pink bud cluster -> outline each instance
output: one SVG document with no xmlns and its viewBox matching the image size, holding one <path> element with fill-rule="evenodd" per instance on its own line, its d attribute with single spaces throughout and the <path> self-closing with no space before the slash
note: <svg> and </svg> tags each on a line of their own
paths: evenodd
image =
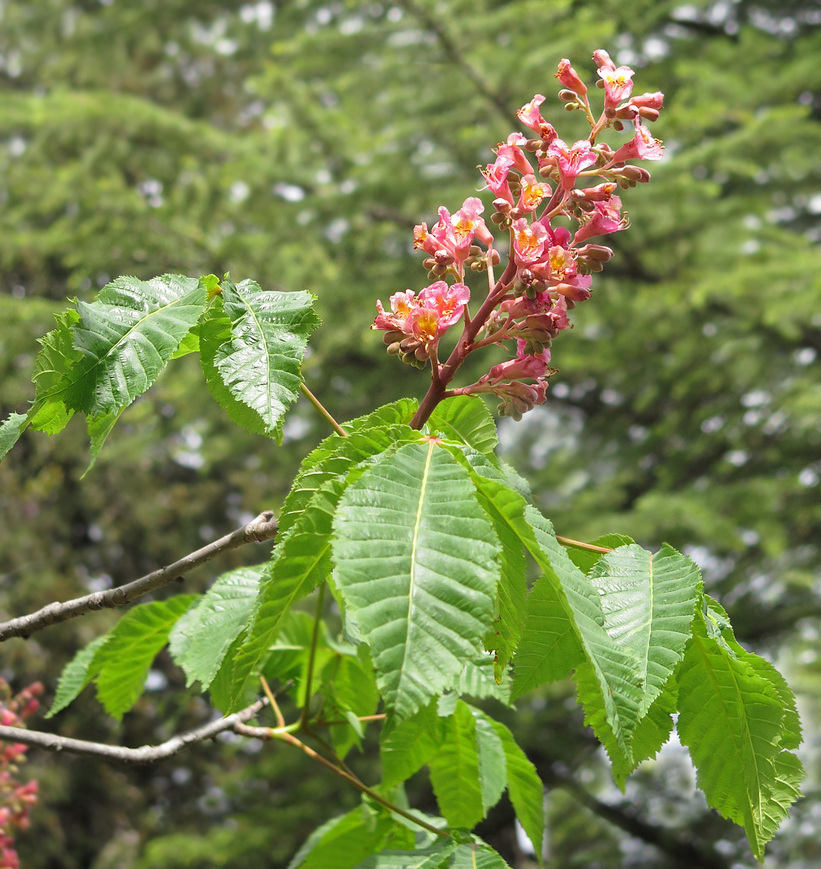
<svg viewBox="0 0 821 869">
<path fill-rule="evenodd" d="M 421 369 L 430 362 L 435 399 L 458 394 L 493 393 L 501 399 L 500 412 L 516 417 L 545 401 L 552 341 L 560 331 L 569 328 L 568 311 L 591 296 L 592 277 L 613 255 L 612 249 L 589 240 L 627 228 L 628 221 L 617 192 L 651 180 L 649 172 L 629 161 L 661 159 L 664 149 L 643 123 L 658 119 L 664 96 L 658 92 L 632 96 L 634 71 L 626 66 L 617 67 L 604 49 L 593 54 L 605 100 L 598 118 L 592 112 L 587 87 L 566 58 L 560 62 L 556 76 L 562 86 L 558 96 L 567 110 L 584 112 L 592 130 L 587 138 L 568 145 L 540 113 L 545 97 L 539 94 L 517 112 L 520 122 L 535 134 L 530 137 L 515 132 L 496 148 L 496 160 L 482 169 L 486 187 L 494 196 L 490 221 L 508 238 L 498 245 L 482 216 L 485 207 L 477 197 L 470 197 L 454 215 L 441 206 L 438 221 L 430 230 L 425 222 L 414 228 L 414 247 L 428 254 L 424 262 L 431 283 L 417 295 L 410 289 L 390 297 L 390 312 L 377 302 L 378 314 L 372 328 L 383 330 L 388 352 Z M 516 341 L 516 357 L 495 366 L 473 385 L 447 391 L 446 387 L 467 355 L 479 348 Z M 471 292 L 465 282 L 467 271 L 488 273 L 489 295 L 472 319 L 468 307 Z M 439 362 L 438 345 L 445 332 L 460 320 L 464 323 L 462 336 L 445 364 Z M 632 138 L 615 149 L 597 138 L 607 129 L 619 131 L 632 124 Z M 497 282 L 493 274 L 506 247 L 507 266 Z"/>
<path fill-rule="evenodd" d="M 21 743 L 0 743 L 0 869 L 19 869 L 20 863 L 15 847 L 14 830 L 26 830 L 29 825 L 29 810 L 37 802 L 38 782 L 34 780 L 22 785 L 16 778 L 20 762 L 25 760 L 27 746 Z M 5 680 L 0 679 L 0 724 L 7 726 L 23 726 L 23 720 L 40 708 L 37 698 L 45 690 L 39 681 L 13 696 Z"/>
</svg>

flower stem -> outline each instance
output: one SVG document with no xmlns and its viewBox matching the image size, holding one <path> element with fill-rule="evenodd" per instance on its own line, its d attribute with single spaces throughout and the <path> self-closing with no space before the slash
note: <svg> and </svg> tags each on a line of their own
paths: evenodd
<svg viewBox="0 0 821 869">
<path fill-rule="evenodd" d="M 334 430 L 343 437 L 348 437 L 347 433 L 336 421 L 329 412 L 319 401 L 302 381 L 300 388 L 303 393 Z"/>
</svg>

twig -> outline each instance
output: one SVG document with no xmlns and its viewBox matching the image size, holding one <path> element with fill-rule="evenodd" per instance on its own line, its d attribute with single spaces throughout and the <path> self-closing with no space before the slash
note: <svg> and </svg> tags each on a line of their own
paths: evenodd
<svg viewBox="0 0 821 869">
<path fill-rule="evenodd" d="M 257 715 L 267 703 L 267 699 L 260 699 L 245 709 L 207 724 L 201 727 L 175 736 L 160 745 L 131 748 L 71 738 L 18 727 L 0 726 L 0 739 L 42 748 L 55 752 L 67 752 L 80 755 L 101 757 L 123 763 L 150 763 L 169 757 L 187 746 L 206 740 L 222 732 L 233 730 Z"/>
<path fill-rule="evenodd" d="M 252 542 L 262 542 L 275 537 L 277 524 L 272 512 L 266 511 L 244 526 L 171 564 L 132 582 L 103 592 L 97 592 L 64 602 L 54 602 L 33 613 L 0 624 L 0 642 L 16 636 L 24 637 L 57 623 L 72 619 L 93 611 L 122 606 L 148 593 L 163 587 L 218 555 Z"/>
<path fill-rule="evenodd" d="M 347 437 L 348 433 L 341 427 L 329 412 L 306 386 L 304 382 L 300 384 L 300 388 L 303 393 L 334 430 L 343 437 Z"/>
<path fill-rule="evenodd" d="M 291 733 L 283 733 L 270 728 L 252 727 L 242 724 L 238 724 L 233 728 L 238 734 L 265 740 L 276 739 L 290 744 L 299 749 L 309 757 L 334 773 L 387 809 L 400 815 L 441 838 L 449 838 L 449 834 L 445 831 L 438 828 L 419 818 L 412 813 L 396 805 L 370 788 L 355 776 L 338 767 L 303 742 Z"/>
</svg>

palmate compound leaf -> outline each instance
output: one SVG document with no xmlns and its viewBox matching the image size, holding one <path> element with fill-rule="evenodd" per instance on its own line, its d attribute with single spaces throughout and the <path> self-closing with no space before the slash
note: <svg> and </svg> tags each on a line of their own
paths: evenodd
<svg viewBox="0 0 821 869">
<path fill-rule="evenodd" d="M 782 746 L 795 742 L 789 733 L 794 725 L 785 725 L 785 710 L 781 697 L 771 681 L 734 650 L 717 631 L 708 631 L 703 612 L 698 612 L 692 623 L 692 637 L 677 675 L 679 686 L 677 727 L 683 744 L 687 745 L 698 772 L 698 784 L 708 803 L 725 817 L 744 827 L 752 852 L 759 861 L 763 860 L 765 845 L 773 836 L 799 794 L 798 786 L 804 774 L 800 761 Z"/>
<path fill-rule="evenodd" d="M 356 618 L 363 638 L 369 643 L 379 686 L 388 708 L 402 718 L 408 717 L 445 689 L 452 687 L 466 663 L 482 653 L 482 641 L 492 620 L 499 570 L 499 543 L 489 519 L 476 501 L 476 493 L 465 470 L 433 440 L 422 444 L 408 444 L 369 468 L 343 494 L 334 522 L 334 580 L 348 608 Z"/>
<path fill-rule="evenodd" d="M 430 431 L 442 435 L 449 440 L 466 445 L 486 455 L 492 454 L 498 443 L 495 420 L 480 397 L 476 396 L 455 396 L 445 400 L 436 407 L 428 420 L 427 425 Z"/>
<path fill-rule="evenodd" d="M 312 309 L 314 297 L 308 292 L 291 292 L 265 291 L 255 282 L 248 280 L 236 285 L 227 278 L 222 284 L 222 310 L 230 323 L 230 334 L 216 348 L 212 348 L 213 335 L 206 333 L 206 322 L 201 328 L 201 347 L 208 345 L 209 362 L 232 398 L 252 410 L 261 422 L 265 433 L 280 439 L 282 420 L 287 409 L 298 398 L 301 381 L 301 364 L 308 338 L 321 322 Z M 215 320 L 207 326 L 224 331 L 224 323 Z M 234 408 L 233 403 L 223 404 L 230 414 Z"/>
<path fill-rule="evenodd" d="M 229 648 L 242 631 L 246 627 L 255 603 L 261 578 L 265 570 L 265 565 L 239 568 L 224 574 L 216 580 L 207 592 L 176 622 L 169 637 L 169 650 L 176 664 L 182 668 L 186 675 L 186 686 L 190 687 L 195 681 L 199 681 L 204 689 L 208 688 L 216 675 Z"/>
</svg>

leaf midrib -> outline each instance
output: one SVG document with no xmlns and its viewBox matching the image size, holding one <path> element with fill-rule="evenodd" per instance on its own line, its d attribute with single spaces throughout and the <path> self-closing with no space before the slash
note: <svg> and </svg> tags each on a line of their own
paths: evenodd
<svg viewBox="0 0 821 869">
<path fill-rule="evenodd" d="M 243 303 L 255 323 L 262 342 L 264 346 L 266 362 L 266 387 L 265 391 L 267 410 L 267 420 L 270 420 L 272 416 L 271 391 L 270 387 L 271 381 L 270 362 L 271 354 L 267 337 L 260 321 L 250 303 L 241 293 L 239 287 L 235 287 L 237 296 Z"/>
<path fill-rule="evenodd" d="M 416 570 L 419 535 L 423 512 L 423 508 L 433 454 L 434 444 L 429 442 L 425 465 L 422 477 L 411 545 L 410 583 L 408 591 L 408 606 L 406 618 L 407 630 L 406 628 L 404 646 L 397 684 L 397 693 L 401 694 L 401 686 L 404 678 L 405 668 L 410 656 L 411 638 L 413 627 L 412 619 L 415 607 L 415 583 L 414 578 Z"/>
</svg>

